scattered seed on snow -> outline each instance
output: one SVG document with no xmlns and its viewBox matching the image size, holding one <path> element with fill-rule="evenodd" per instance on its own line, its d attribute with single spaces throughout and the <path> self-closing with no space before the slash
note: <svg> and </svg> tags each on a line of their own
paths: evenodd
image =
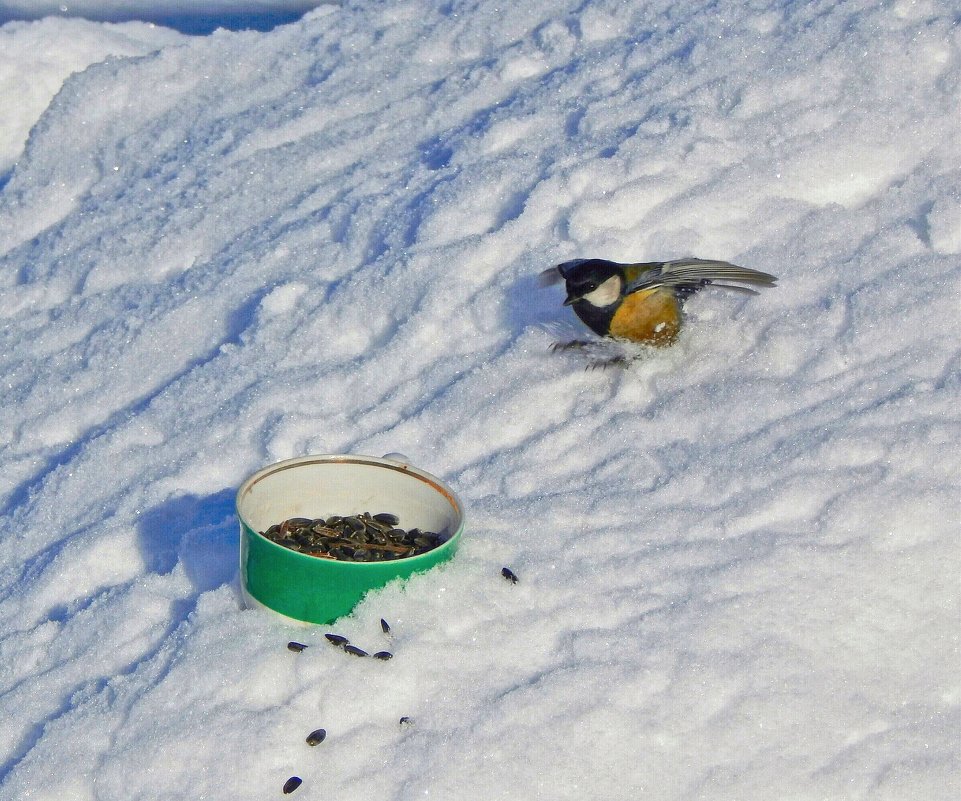
<svg viewBox="0 0 961 801">
<path fill-rule="evenodd" d="M 322 728 L 319 728 L 308 735 L 306 739 L 307 744 L 311 746 L 315 746 L 323 742 L 326 737 L 326 730 Z"/>
</svg>

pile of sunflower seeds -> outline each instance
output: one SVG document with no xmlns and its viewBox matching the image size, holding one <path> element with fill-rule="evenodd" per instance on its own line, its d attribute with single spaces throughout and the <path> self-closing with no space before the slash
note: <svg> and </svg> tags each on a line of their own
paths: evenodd
<svg viewBox="0 0 961 801">
<path fill-rule="evenodd" d="M 371 514 L 365 511 L 359 515 L 343 516 L 333 515 L 325 519 L 292 518 L 271 526 L 261 534 L 281 546 L 316 557 L 342 561 L 365 562 L 394 560 L 423 554 L 442 544 L 446 540 L 438 534 L 414 528 L 407 530 L 398 527 L 399 517 L 390 513 Z"/>
</svg>

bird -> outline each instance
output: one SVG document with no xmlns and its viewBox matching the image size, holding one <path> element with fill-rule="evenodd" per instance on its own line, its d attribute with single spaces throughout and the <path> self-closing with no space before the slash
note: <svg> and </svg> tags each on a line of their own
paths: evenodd
<svg viewBox="0 0 961 801">
<path fill-rule="evenodd" d="M 681 329 L 683 304 L 690 296 L 708 285 L 747 294 L 759 294 L 753 287 L 774 287 L 778 279 L 773 275 L 722 261 L 694 258 L 683 258 L 665 262 L 621 263 L 604 259 L 592 258 L 566 261 L 542 272 L 539 280 L 542 286 L 565 282 L 567 295 L 563 305 L 570 306 L 585 325 L 600 336 L 660 347 L 673 345 Z M 553 346 L 557 350 L 586 345 L 582 340 Z"/>
</svg>

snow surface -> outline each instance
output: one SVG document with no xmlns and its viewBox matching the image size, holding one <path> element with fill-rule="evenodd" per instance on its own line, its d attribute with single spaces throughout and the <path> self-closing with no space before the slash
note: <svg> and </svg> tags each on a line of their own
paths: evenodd
<svg viewBox="0 0 961 801">
<path fill-rule="evenodd" d="M 961 546 L 961 300 L 961 5 L 957 2 L 711 2 L 350 2 L 265 33 L 219 31 L 207 37 L 65 20 L 3 26 L 0 229 L 3 400 L 0 425 L 0 799 L 231 799 L 280 797 L 288 776 L 304 778 L 295 799 L 955 799 L 961 796 Z M 467 504 L 468 528 L 461 552 L 449 565 L 373 594 L 334 627 L 298 628 L 239 605 L 234 491 L 247 475 L 272 461 L 312 452 L 403 453 L 452 484 Z M 536 273 L 565 258 L 663 259 L 690 255 L 724 259 L 779 275 L 780 286 L 754 298 L 708 291 L 693 299 L 681 341 L 622 370 L 586 370 L 587 354 L 548 352 L 558 330 L 577 330 L 558 289 L 537 289 Z M 379 618 L 392 622 L 391 662 L 356 659 L 323 643 L 332 628 L 364 646 L 387 647 Z M 39 54 L 53 36 L 71 44 L 59 60 Z M 311 749 L 303 738 L 321 726 L 328 740 Z M 291 638 L 311 646 L 299 655 L 285 649 Z"/>
<path fill-rule="evenodd" d="M 137 22 L 118 24 L 98 24 L 81 20 L 66 20 L 48 18 L 36 23 L 12 22 L 0 28 L 0 96 L 3 100 L 3 112 L 0 118 L 0 183 L 9 172 L 13 163 L 22 151 L 30 129 L 62 86 L 68 76 L 110 56 L 129 56 L 142 55 L 180 41 L 180 37 L 170 30 Z"/>
</svg>

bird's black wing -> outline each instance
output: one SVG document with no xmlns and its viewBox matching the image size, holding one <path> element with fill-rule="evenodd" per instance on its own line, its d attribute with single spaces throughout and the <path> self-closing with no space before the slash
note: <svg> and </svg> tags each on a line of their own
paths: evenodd
<svg viewBox="0 0 961 801">
<path fill-rule="evenodd" d="M 751 286 L 768 287 L 776 285 L 776 276 L 722 261 L 688 258 L 659 263 L 645 263 L 625 265 L 626 280 L 625 294 L 662 286 L 669 287 L 682 296 L 692 294 L 707 285 L 752 294 L 758 294 Z"/>
<path fill-rule="evenodd" d="M 592 261 L 602 262 L 605 260 L 589 259 L 574 259 L 559 264 L 553 267 L 547 269 L 540 273 L 538 279 L 540 286 L 544 287 L 556 284 L 566 280 L 578 267 Z"/>
</svg>

